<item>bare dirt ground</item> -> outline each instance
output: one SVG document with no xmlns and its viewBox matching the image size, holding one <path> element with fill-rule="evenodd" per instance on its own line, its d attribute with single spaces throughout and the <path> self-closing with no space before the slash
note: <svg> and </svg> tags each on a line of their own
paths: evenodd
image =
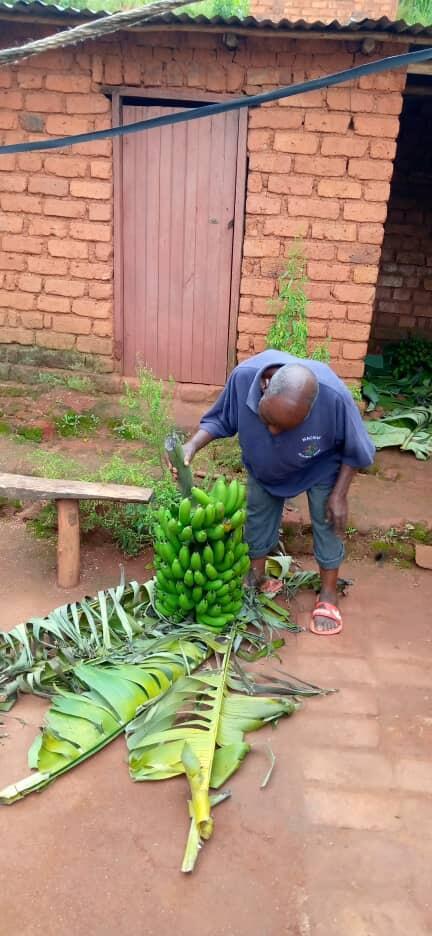
<svg viewBox="0 0 432 936">
<path fill-rule="evenodd" d="M 234 796 L 216 810 L 214 839 L 203 850 L 193 877 L 182 876 L 179 870 L 187 832 L 186 787 L 183 778 L 165 783 L 133 784 L 128 776 L 123 738 L 42 792 L 0 811 L 1 866 L 0 871 L 1 913 L 0 932 L 6 936 L 116 936 L 135 932 L 151 936 L 170 936 L 173 932 L 197 936 L 421 936 L 432 932 L 430 873 L 432 858 L 432 636 L 430 626 L 432 573 L 366 561 L 348 563 L 344 571 L 356 583 L 342 603 L 346 629 L 341 636 L 324 639 L 307 634 L 289 635 L 283 655 L 285 669 L 318 684 L 340 688 L 334 696 L 308 701 L 293 718 L 255 736 L 255 750 L 229 785 Z M 111 546 L 83 546 L 81 585 L 72 593 L 59 591 L 55 584 L 55 546 L 35 541 L 23 522 L 14 517 L 0 521 L 0 594 L 3 629 L 118 581 L 121 557 Z M 46 703 L 28 696 L 0 721 L 0 787 L 26 774 L 26 752 L 40 725 Z M 269 738 L 278 763 L 266 791 L 259 788 L 268 765 L 262 743 Z M 127 578 L 146 578 L 146 558 L 125 562 Z M 301 622 L 306 625 L 313 598 L 304 594 L 296 607 Z M 403 486 L 389 481 L 398 511 L 405 497 Z"/>
</svg>

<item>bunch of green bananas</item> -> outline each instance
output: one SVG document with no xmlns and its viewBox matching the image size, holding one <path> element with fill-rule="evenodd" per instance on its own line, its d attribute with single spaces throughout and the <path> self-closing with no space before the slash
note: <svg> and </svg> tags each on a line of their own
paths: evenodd
<svg viewBox="0 0 432 936">
<path fill-rule="evenodd" d="M 245 503 L 246 497 L 245 486 L 236 479 L 227 484 L 221 476 L 208 494 L 199 488 L 192 487 L 192 498 L 183 498 L 175 515 L 165 508 L 159 509 L 155 543 L 156 585 L 155 607 L 164 617 L 179 621 L 193 616 L 198 623 L 220 632 L 233 620 L 243 605 L 243 580 L 250 566 L 248 548 L 243 539 L 243 530 L 246 517 Z"/>
</svg>

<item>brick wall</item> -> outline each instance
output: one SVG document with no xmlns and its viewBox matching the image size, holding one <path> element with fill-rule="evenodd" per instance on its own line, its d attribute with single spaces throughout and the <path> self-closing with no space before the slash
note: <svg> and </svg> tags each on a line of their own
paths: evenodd
<svg viewBox="0 0 432 936">
<path fill-rule="evenodd" d="M 250 13 L 258 18 L 266 18 L 277 21 L 285 18 L 292 21 L 303 19 L 311 22 L 315 21 L 330 22 L 335 19 L 346 24 L 352 16 L 375 19 L 385 16 L 392 20 L 397 18 L 398 0 L 309 0 L 305 3 L 300 0 L 251 0 Z"/>
<path fill-rule="evenodd" d="M 356 85 L 311 94 L 250 112 L 249 147 L 250 156 L 238 344 L 239 358 L 262 349 L 270 320 L 268 299 L 275 295 L 277 279 L 294 236 L 303 235 L 310 280 L 310 335 L 318 341 L 330 337 L 332 357 L 341 376 L 359 377 L 367 345 L 398 124 L 404 75 L 397 73 L 362 78 Z M 17 348 L 29 346 L 84 360 L 92 354 L 100 369 L 113 370 L 112 338 L 113 294 L 112 189 L 112 150 L 107 140 L 59 152 L 0 157 L 0 342 Z M 238 50 L 227 51 L 218 35 L 168 32 L 142 33 L 34 58 L 11 70 L 0 70 L 0 130 L 4 142 L 99 129 L 111 124 L 110 102 L 99 89 L 108 85 L 202 89 L 215 93 L 254 93 L 267 88 L 343 68 L 364 61 L 357 44 L 283 38 L 241 40 Z M 28 35 L 28 28 L 7 37 L 8 45 Z M 376 57 L 394 52 L 388 45 L 376 48 Z"/>
<path fill-rule="evenodd" d="M 377 287 L 372 337 L 375 343 L 385 340 L 399 339 L 413 332 L 420 333 L 432 340 L 432 154 L 429 146 L 423 144 L 432 137 L 432 100 L 428 97 L 407 98 L 404 109 L 388 217 L 386 224 L 379 278 Z"/>
</svg>

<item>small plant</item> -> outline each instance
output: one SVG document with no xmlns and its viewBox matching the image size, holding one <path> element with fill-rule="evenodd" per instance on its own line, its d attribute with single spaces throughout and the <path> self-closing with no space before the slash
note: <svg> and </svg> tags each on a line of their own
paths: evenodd
<svg viewBox="0 0 432 936">
<path fill-rule="evenodd" d="M 73 390 L 81 392 L 90 392 L 93 388 L 91 380 L 87 377 L 78 375 L 69 375 L 66 380 L 66 384 L 67 388 Z"/>
<path fill-rule="evenodd" d="M 305 286 L 307 282 L 306 262 L 301 250 L 301 246 L 296 242 L 289 253 L 286 268 L 279 278 L 279 300 L 271 300 L 271 304 L 276 314 L 276 318 L 269 330 L 266 340 L 267 347 L 287 352 L 296 357 L 304 359 L 311 357 L 315 360 L 328 362 L 330 358 L 328 345 L 322 345 L 316 346 L 310 355 L 308 348 L 308 336 L 307 309 L 308 301 L 305 291 Z"/>
<path fill-rule="evenodd" d="M 164 467 L 164 445 L 166 437 L 173 431 L 174 425 L 172 414 L 173 382 L 169 382 L 168 388 L 162 380 L 155 378 L 149 369 L 141 368 L 138 374 L 138 388 L 133 388 L 126 384 L 124 394 L 120 401 L 124 412 L 123 420 L 115 427 L 114 432 L 122 438 L 136 440 L 145 442 L 150 448 L 152 463 Z"/>
<path fill-rule="evenodd" d="M 69 410 L 56 420 L 56 428 L 59 435 L 65 437 L 79 436 L 94 431 L 99 424 L 99 418 L 93 413 L 79 413 L 73 410 Z"/>
<path fill-rule="evenodd" d="M 397 16 L 398 19 L 402 19 L 409 24 L 415 24 L 420 23 L 426 26 L 432 24 L 432 0 L 402 0 L 399 5 Z"/>
<path fill-rule="evenodd" d="M 361 403 L 363 399 L 361 387 L 353 384 L 347 384 L 348 388 L 355 402 L 360 403 Z"/>
<path fill-rule="evenodd" d="M 16 433 L 18 437 L 30 442 L 39 443 L 43 440 L 43 434 L 42 429 L 38 427 L 27 426 L 17 427 Z"/>
<path fill-rule="evenodd" d="M 3 420 L 0 420 L 0 436 L 3 435 L 7 435 L 11 433 L 11 428 L 7 422 Z"/>
</svg>

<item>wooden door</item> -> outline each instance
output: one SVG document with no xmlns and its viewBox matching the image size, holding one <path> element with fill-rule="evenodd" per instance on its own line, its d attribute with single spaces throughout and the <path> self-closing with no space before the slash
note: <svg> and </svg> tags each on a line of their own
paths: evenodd
<svg viewBox="0 0 432 936">
<path fill-rule="evenodd" d="M 228 347 L 233 256 L 233 240 L 239 129 L 239 113 L 234 112 L 143 132 L 123 137 L 122 152 L 123 347 L 125 375 L 133 375 L 140 364 L 149 367 L 159 377 L 204 384 L 223 384 L 227 374 Z M 127 104 L 123 108 L 123 124 L 179 111 L 181 107 Z"/>
</svg>

